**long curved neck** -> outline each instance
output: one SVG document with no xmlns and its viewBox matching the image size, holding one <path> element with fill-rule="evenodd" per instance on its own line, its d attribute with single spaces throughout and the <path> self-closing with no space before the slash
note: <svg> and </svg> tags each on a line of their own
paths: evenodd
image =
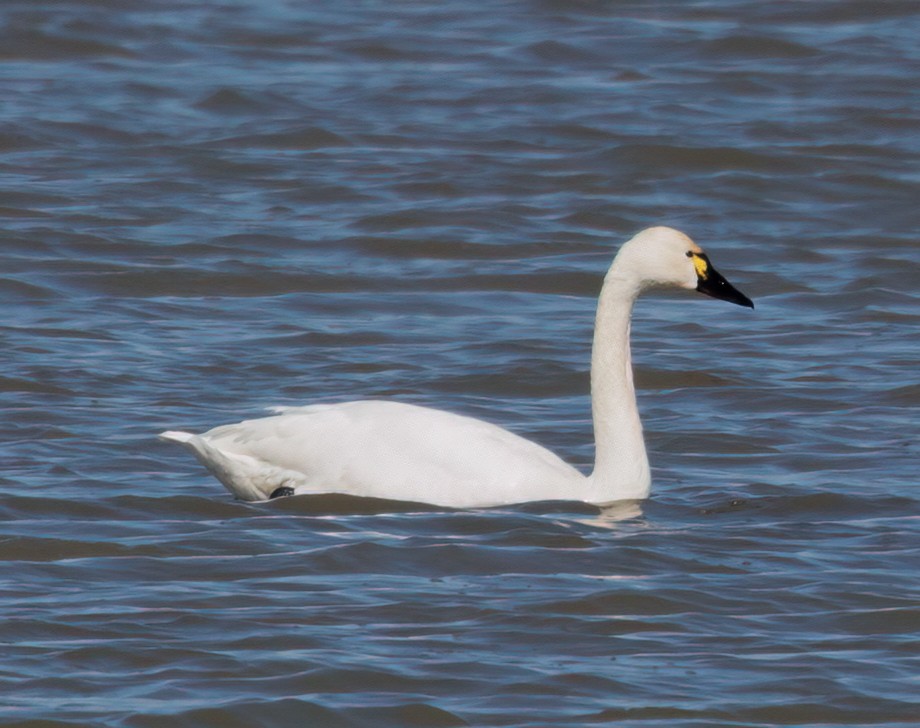
<svg viewBox="0 0 920 728">
<path fill-rule="evenodd" d="M 599 299 L 595 325 L 591 364 L 591 387 L 592 409 L 595 438 L 595 468 L 589 479 L 592 499 L 597 502 L 646 498 L 650 489 L 650 473 L 635 394 L 630 351 L 630 321 L 633 305 L 640 289 L 633 281 L 618 275 L 614 265 L 606 276 Z"/>
</svg>

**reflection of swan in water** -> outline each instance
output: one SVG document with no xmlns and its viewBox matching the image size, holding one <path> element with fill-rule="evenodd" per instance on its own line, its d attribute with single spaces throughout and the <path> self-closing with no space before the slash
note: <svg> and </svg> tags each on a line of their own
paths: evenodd
<svg viewBox="0 0 920 728">
<path fill-rule="evenodd" d="M 632 519 L 642 515 L 642 510 L 640 502 L 633 500 L 622 500 L 601 505 L 599 514 L 592 518 L 588 518 L 576 519 L 583 523 L 597 526 L 610 527 L 619 522 Z"/>
<path fill-rule="evenodd" d="M 729 284 L 710 264 L 704 252 L 685 235 L 668 227 L 645 229 L 621 247 L 605 278 L 597 308 L 591 367 L 591 391 L 596 449 L 595 469 L 587 477 L 543 447 L 492 424 L 443 411 L 387 401 L 364 401 L 277 409 L 277 415 L 220 427 L 200 435 L 166 431 L 161 438 L 182 443 L 237 497 L 254 502 L 281 495 L 316 493 L 337 493 L 465 508 L 548 500 L 576 500 L 599 503 L 647 497 L 650 487 L 650 473 L 634 391 L 629 344 L 630 319 L 634 300 L 646 287 L 669 286 L 696 290 L 734 303 L 754 307 L 750 300 Z"/>
</svg>

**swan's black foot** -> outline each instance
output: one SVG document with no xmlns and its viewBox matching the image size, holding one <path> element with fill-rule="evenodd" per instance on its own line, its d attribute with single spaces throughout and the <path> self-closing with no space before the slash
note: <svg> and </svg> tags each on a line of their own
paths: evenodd
<svg viewBox="0 0 920 728">
<path fill-rule="evenodd" d="M 272 499 L 294 495 L 295 491 L 292 487 L 283 486 L 276 489 L 270 494 L 269 499 Z"/>
</svg>

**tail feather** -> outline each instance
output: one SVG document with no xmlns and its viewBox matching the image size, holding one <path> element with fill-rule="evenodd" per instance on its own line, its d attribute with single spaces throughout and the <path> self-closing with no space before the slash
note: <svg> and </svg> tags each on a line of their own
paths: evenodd
<svg viewBox="0 0 920 728">
<path fill-rule="evenodd" d="M 195 435 L 191 433 L 180 431 L 166 431 L 159 434 L 158 438 L 164 441 L 171 441 L 181 443 L 188 443 Z"/>
<path fill-rule="evenodd" d="M 203 465 L 232 493 L 238 498 L 245 501 L 265 501 L 279 487 L 295 487 L 303 481 L 302 474 L 272 465 L 249 455 L 223 450 L 209 442 L 206 438 L 190 433 L 179 431 L 167 431 L 157 435 L 160 440 L 180 443 L 190 450 Z"/>
</svg>

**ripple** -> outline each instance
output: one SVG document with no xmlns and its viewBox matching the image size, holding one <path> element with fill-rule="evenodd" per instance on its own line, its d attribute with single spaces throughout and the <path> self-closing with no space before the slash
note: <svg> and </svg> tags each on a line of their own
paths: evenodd
<svg viewBox="0 0 920 728">
<path fill-rule="evenodd" d="M 309 126 L 282 132 L 245 135 L 212 141 L 211 145 L 223 148 L 230 147 L 247 148 L 266 148 L 280 150 L 310 150 L 348 146 L 349 142 L 344 137 L 328 130 L 318 127 Z"/>
<path fill-rule="evenodd" d="M 910 3 L 710 3 L 625 5 L 547 0 L 480 10 L 457 4 L 367 2 L 359 13 L 338 4 L 176 3 L 154 14 L 137 0 L 0 4 L 5 72 L 0 140 L 1 292 L 4 296 L 0 502 L 1 722 L 41 725 L 579 726 L 614 723 L 669 726 L 798 724 L 911 726 L 915 723 L 916 519 L 916 320 L 916 40 Z M 286 404 L 386 396 L 488 418 L 547 445 L 583 468 L 593 460 L 587 367 L 596 294 L 619 241 L 650 223 L 680 226 L 707 248 L 721 271 L 758 300 L 753 313 L 686 293 L 644 298 L 635 308 L 633 356 L 654 479 L 653 498 L 598 507 L 571 501 L 472 511 L 327 495 L 238 503 L 192 459 L 156 441 L 155 432 L 178 427 L 199 431 Z"/>
</svg>

